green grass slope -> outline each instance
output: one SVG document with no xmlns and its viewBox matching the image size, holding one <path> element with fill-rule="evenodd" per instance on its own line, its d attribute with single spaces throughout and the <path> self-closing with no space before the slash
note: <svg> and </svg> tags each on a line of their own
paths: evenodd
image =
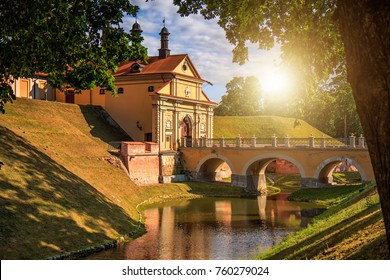
<svg viewBox="0 0 390 280">
<path fill-rule="evenodd" d="M 325 134 L 304 121 L 300 119 L 298 126 L 295 122 L 296 118 L 288 118 L 276 116 L 214 116 L 214 138 L 224 137 L 227 138 L 235 138 L 239 133 L 241 137 L 247 138 L 255 136 L 259 138 L 271 138 L 274 134 L 278 137 L 286 137 L 286 135 L 293 138 L 305 138 L 311 135 L 315 137 L 321 137 Z M 325 137 L 329 137 L 326 134 Z"/>
<path fill-rule="evenodd" d="M 135 186 L 122 170 L 104 159 L 111 156 L 107 151 L 108 141 L 121 140 L 126 137 L 105 123 L 92 107 L 34 100 L 19 99 L 12 105 L 8 104 L 4 115 L 0 114 L 0 161 L 4 164 L 0 171 L 0 259 L 40 259 L 102 243 L 119 237 L 132 231 L 138 223 L 138 215 L 136 205 L 152 197 L 180 195 L 188 195 L 192 187 L 186 184 L 173 184 L 145 187 Z"/>
<path fill-rule="evenodd" d="M 374 186 L 367 186 L 364 190 L 360 187 L 352 186 L 354 187 L 332 187 L 323 189 L 309 190 L 302 190 L 295 194 L 293 198 L 299 197 L 304 200 L 316 201 L 321 200 L 328 204 L 338 204 L 331 207 L 322 214 L 314 218 L 308 226 L 289 236 L 285 241 L 273 248 L 268 252 L 260 256 L 261 259 L 326 259 L 330 260 L 353 259 L 361 259 L 365 260 L 374 259 L 388 259 L 390 258 L 386 241 L 386 234 L 378 195 Z"/>
</svg>

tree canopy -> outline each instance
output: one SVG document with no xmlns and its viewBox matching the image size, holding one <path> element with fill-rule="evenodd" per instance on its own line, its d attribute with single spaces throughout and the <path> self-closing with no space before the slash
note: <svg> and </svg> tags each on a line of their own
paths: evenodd
<svg viewBox="0 0 390 280">
<path fill-rule="evenodd" d="M 333 19 L 336 0 L 310 1 L 284 0 L 241 0 L 237 1 L 229 0 L 222 1 L 210 0 L 174 0 L 175 4 L 179 6 L 179 14 L 186 16 L 192 13 L 200 13 L 207 19 L 218 18 L 218 23 L 225 31 L 227 40 L 234 45 L 233 54 L 233 61 L 242 64 L 248 60 L 248 43 L 256 43 L 260 49 L 269 49 L 277 45 L 281 48 L 283 62 L 295 72 L 302 85 L 306 88 L 314 86 L 312 81 L 325 83 L 330 76 L 342 70 L 344 60 L 342 42 Z"/>
<path fill-rule="evenodd" d="M 253 76 L 249 77 L 234 77 L 226 86 L 227 94 L 222 96 L 222 99 L 219 105 L 215 110 L 215 115 L 229 115 L 244 116 L 259 115 L 262 109 L 261 98 L 261 94 L 259 82 L 257 78 Z"/>
<path fill-rule="evenodd" d="M 34 78 L 38 72 L 48 74 L 48 81 L 53 87 L 65 89 L 71 88 L 77 91 L 94 88 L 98 86 L 113 91 L 115 90 L 114 79 L 111 73 L 116 70 L 118 64 L 126 59 L 146 59 L 147 51 L 141 44 L 142 39 L 138 34 L 132 35 L 125 32 L 121 26 L 123 15 L 136 15 L 138 7 L 133 5 L 127 0 L 106 0 L 102 1 L 90 0 L 83 1 L 73 0 L 34 0 L 28 1 L 16 0 L 1 0 L 0 5 L 0 65 L 0 111 L 4 111 L 4 104 L 15 98 L 11 86 L 13 79 L 21 77 Z"/>
</svg>

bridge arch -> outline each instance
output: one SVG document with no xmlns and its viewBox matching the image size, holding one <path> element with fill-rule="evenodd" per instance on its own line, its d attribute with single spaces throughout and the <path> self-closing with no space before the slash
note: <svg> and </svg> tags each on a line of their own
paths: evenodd
<svg viewBox="0 0 390 280">
<path fill-rule="evenodd" d="M 302 178 L 306 177 L 306 173 L 303 167 L 298 161 L 291 157 L 283 154 L 277 153 L 270 153 L 266 154 L 260 155 L 250 159 L 244 166 L 242 170 L 241 174 L 247 174 L 249 167 L 253 164 L 257 162 L 262 162 L 263 167 L 261 171 L 265 171 L 265 169 L 269 163 L 277 159 L 281 159 L 286 160 L 294 164 L 298 169 Z"/>
<path fill-rule="evenodd" d="M 358 171 L 360 175 L 363 182 L 365 181 L 369 181 L 363 168 L 356 161 L 351 158 L 347 157 L 333 157 L 325 160 L 319 164 L 314 174 L 314 178 L 315 178 L 321 183 L 332 183 L 332 176 L 334 168 L 335 168 L 339 163 L 347 161 L 351 163 Z"/>
<path fill-rule="evenodd" d="M 265 192 L 266 188 L 266 179 L 265 172 L 268 165 L 272 162 L 277 159 L 282 159 L 288 161 L 292 163 L 297 167 L 302 178 L 306 177 L 306 173 L 302 165 L 295 159 L 289 156 L 283 154 L 277 153 L 270 153 L 266 154 L 260 155 L 250 159 L 244 166 L 241 174 L 245 175 L 246 181 L 246 188 L 249 190 L 256 190 L 261 192 Z"/>
<path fill-rule="evenodd" d="M 219 173 L 217 170 L 219 167 L 225 163 L 228 165 L 232 174 L 236 174 L 236 170 L 234 166 L 231 161 L 227 158 L 223 156 L 214 154 L 211 154 L 201 159 L 196 168 L 196 175 L 197 179 L 201 179 L 211 181 L 218 181 Z"/>
</svg>

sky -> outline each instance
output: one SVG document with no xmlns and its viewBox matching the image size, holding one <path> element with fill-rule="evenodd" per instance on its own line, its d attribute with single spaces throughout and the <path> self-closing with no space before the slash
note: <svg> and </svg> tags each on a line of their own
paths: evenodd
<svg viewBox="0 0 390 280">
<path fill-rule="evenodd" d="M 163 25 L 163 20 L 165 17 L 165 26 L 170 31 L 169 42 L 169 48 L 172 54 L 188 54 L 202 78 L 212 83 L 212 86 L 206 83 L 203 86 L 203 90 L 211 100 L 219 102 L 222 95 L 226 94 L 226 85 L 234 76 L 257 76 L 264 91 L 272 90 L 278 82 L 270 84 L 278 70 L 275 64 L 279 57 L 279 52 L 276 48 L 269 51 L 258 50 L 255 45 L 250 46 L 249 51 L 249 61 L 242 66 L 232 62 L 232 49 L 235 47 L 226 40 L 224 30 L 217 24 L 217 20 L 206 20 L 200 15 L 191 15 L 188 17 L 181 17 L 177 12 L 177 7 L 173 5 L 172 0 L 157 0 L 145 2 L 145 0 L 132 0 L 131 3 L 140 7 L 137 19 L 143 31 L 142 35 L 144 39 L 143 45 L 148 48 L 148 55 L 153 56 L 158 55 L 158 50 L 160 47 L 160 38 L 159 34 Z M 130 30 L 136 19 L 133 17 L 125 17 L 123 23 L 124 30 Z"/>
</svg>

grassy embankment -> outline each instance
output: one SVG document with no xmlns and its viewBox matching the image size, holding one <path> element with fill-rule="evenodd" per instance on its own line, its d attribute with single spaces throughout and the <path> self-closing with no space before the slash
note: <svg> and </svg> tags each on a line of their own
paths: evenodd
<svg viewBox="0 0 390 280">
<path fill-rule="evenodd" d="M 324 136 L 325 137 L 330 137 L 302 120 L 299 120 L 299 125 L 295 125 L 296 118 L 289 118 L 274 116 L 214 116 L 214 138 L 224 137 L 227 138 L 235 138 L 239 133 L 242 138 L 249 138 L 255 136 L 259 138 L 269 138 L 275 135 L 282 138 L 288 136 L 292 138 L 307 138 L 311 135 L 317 138 Z"/>
<path fill-rule="evenodd" d="M 390 259 L 387 248 L 384 225 L 378 195 L 374 186 L 370 185 L 368 186 L 343 186 L 331 187 L 323 189 L 316 189 L 300 190 L 294 193 L 289 197 L 293 200 L 315 202 L 327 206 L 331 206 L 328 210 L 313 219 L 309 226 L 289 236 L 286 240 L 263 255 L 259 256 L 260 259 Z"/>
<path fill-rule="evenodd" d="M 116 165 L 110 163 L 110 155 L 107 151 L 107 142 L 122 139 L 126 137 L 103 122 L 91 107 L 29 100 L 17 100 L 15 104 L 6 106 L 7 113 L 0 116 L 0 161 L 4 164 L 0 171 L 0 259 L 31 259 L 44 258 L 112 240 L 135 229 L 139 220 L 136 206 L 145 201 L 152 203 L 171 198 L 207 195 L 239 196 L 243 194 L 242 189 L 196 183 L 163 185 L 144 187 L 135 186 Z M 364 190 L 352 200 L 346 199 L 316 219 L 308 229 L 299 232 L 265 256 L 271 258 L 374 258 L 384 250 L 383 236 L 384 232 L 377 195 Z M 346 247 L 362 239 L 355 247 L 366 255 L 350 254 Z M 304 137 L 295 135 L 288 133 L 292 137 Z M 259 137 L 269 137 L 259 133 Z M 253 130 L 248 136 L 253 136 Z"/>
<path fill-rule="evenodd" d="M 116 164 L 110 164 L 110 155 L 107 151 L 109 141 L 122 140 L 127 137 L 105 123 L 92 107 L 33 100 L 18 99 L 15 104 L 6 106 L 6 115 L 0 115 L 0 161 L 4 164 L 0 171 L 0 259 L 39 259 L 103 243 L 109 240 L 115 239 L 134 230 L 138 223 L 138 213 L 135 206 L 144 201 L 153 198 L 150 203 L 169 198 L 202 195 L 214 195 L 221 192 L 221 186 L 210 186 L 203 184 L 172 184 L 144 187 L 136 186 Z M 240 195 L 243 189 L 229 188 L 229 195 Z"/>
</svg>

